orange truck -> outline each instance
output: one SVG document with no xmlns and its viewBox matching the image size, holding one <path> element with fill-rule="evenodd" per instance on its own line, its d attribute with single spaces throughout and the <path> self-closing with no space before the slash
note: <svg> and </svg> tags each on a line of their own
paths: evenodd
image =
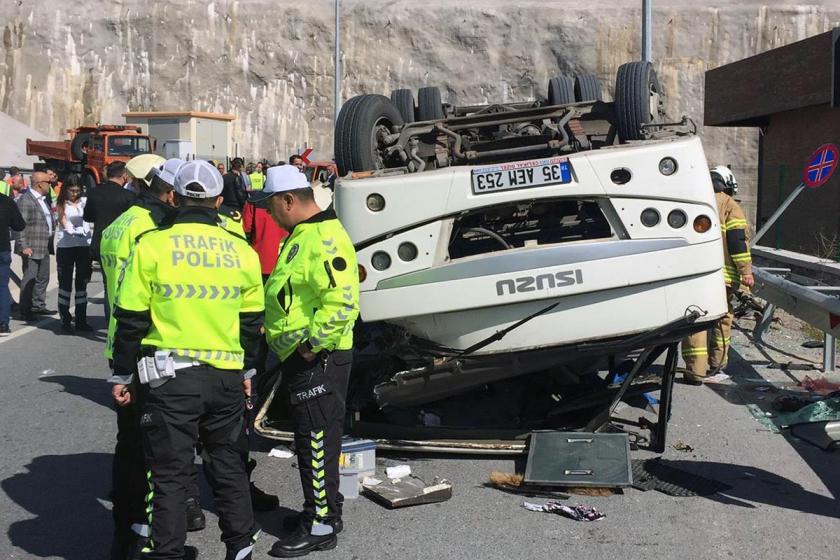
<svg viewBox="0 0 840 560">
<path fill-rule="evenodd" d="M 36 169 L 52 168 L 59 176 L 62 181 L 68 173 L 77 173 L 82 176 L 85 187 L 89 190 L 104 180 L 106 166 L 117 161 L 126 162 L 137 155 L 154 152 L 155 139 L 143 133 L 141 127 L 130 125 L 96 125 L 84 126 L 68 130 L 69 139 L 61 141 L 44 141 L 26 140 L 26 154 L 41 158 L 43 163 L 35 165 Z"/>
</svg>

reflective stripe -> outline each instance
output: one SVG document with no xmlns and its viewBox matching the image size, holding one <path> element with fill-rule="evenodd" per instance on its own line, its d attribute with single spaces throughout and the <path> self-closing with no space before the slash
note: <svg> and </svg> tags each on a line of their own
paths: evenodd
<svg viewBox="0 0 840 560">
<path fill-rule="evenodd" d="M 241 362 L 244 358 L 244 352 L 234 352 L 214 350 L 200 350 L 178 349 L 171 349 L 165 348 L 160 350 L 172 353 L 173 357 L 187 358 L 193 360 L 205 361 L 210 360 L 230 362 Z"/>
<path fill-rule="evenodd" d="M 149 531 L 148 540 L 146 545 L 141 552 L 148 553 L 154 549 L 154 542 L 151 534 L 151 530 L 153 519 L 153 509 L 154 489 L 154 485 L 152 481 L 152 474 L 151 470 L 147 470 L 146 473 L 147 483 L 149 491 L 145 496 L 147 520 L 148 521 Z"/>
<path fill-rule="evenodd" d="M 708 355 L 708 351 L 707 348 L 683 348 L 682 353 L 683 356 L 695 356 Z"/>
<path fill-rule="evenodd" d="M 749 252 L 745 253 L 741 253 L 735 254 L 730 255 L 731 260 L 734 262 L 751 262 L 751 256 Z"/>
<path fill-rule="evenodd" d="M 327 497 L 325 474 L 324 445 L 324 430 L 310 432 L 310 444 L 312 456 L 311 463 L 313 479 L 312 481 L 313 491 L 313 499 L 315 507 L 315 516 L 310 534 L 316 535 L 329 534 L 332 532 L 332 527 L 321 522 L 329 513 Z"/>
<path fill-rule="evenodd" d="M 187 284 L 155 284 L 154 291 L 165 298 L 190 298 L 214 300 L 237 299 L 240 297 L 241 289 L 239 286 L 223 286 L 209 285 Z"/>
<path fill-rule="evenodd" d="M 747 225 L 746 219 L 732 219 L 725 222 L 725 226 L 727 230 L 734 229 L 746 229 Z"/>
</svg>

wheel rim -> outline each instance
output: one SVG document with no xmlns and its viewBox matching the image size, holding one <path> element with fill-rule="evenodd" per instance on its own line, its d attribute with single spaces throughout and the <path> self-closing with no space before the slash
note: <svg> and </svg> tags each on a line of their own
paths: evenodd
<svg viewBox="0 0 840 560">
<path fill-rule="evenodd" d="M 381 118 L 376 121 L 373 127 L 371 137 L 371 152 L 376 169 L 383 169 L 386 167 L 384 149 L 385 137 L 391 134 L 392 123 L 387 119 Z"/>
<path fill-rule="evenodd" d="M 662 97 L 654 83 L 649 83 L 649 122 L 660 122 L 662 113 Z"/>
</svg>

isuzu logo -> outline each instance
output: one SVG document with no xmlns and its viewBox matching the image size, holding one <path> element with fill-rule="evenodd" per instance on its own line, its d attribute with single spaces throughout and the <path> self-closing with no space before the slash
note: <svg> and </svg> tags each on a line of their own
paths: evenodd
<svg viewBox="0 0 840 560">
<path fill-rule="evenodd" d="M 578 269 L 550 274 L 542 274 L 534 276 L 527 276 L 514 279 L 502 280 L 496 283 L 497 296 L 512 295 L 518 293 L 523 293 L 569 286 L 583 283 L 582 271 Z"/>
</svg>

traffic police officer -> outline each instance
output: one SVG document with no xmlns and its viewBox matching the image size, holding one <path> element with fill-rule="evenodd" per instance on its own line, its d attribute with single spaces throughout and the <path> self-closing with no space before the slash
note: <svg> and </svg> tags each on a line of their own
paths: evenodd
<svg viewBox="0 0 840 560">
<path fill-rule="evenodd" d="M 222 176 L 208 162 L 194 161 L 183 164 L 175 177 L 176 201 L 180 207 L 171 224 L 141 235 L 123 272 L 115 313 L 117 324 L 114 340 L 114 398 L 122 405 L 134 399 L 124 382 L 135 373 L 140 383 L 141 426 L 147 470 L 150 537 L 144 553 L 148 559 L 184 558 L 186 527 L 185 505 L 196 443 L 200 440 L 211 464 L 206 473 L 215 495 L 227 560 L 249 560 L 256 534 L 243 451 L 246 446 L 244 412 L 246 394 L 250 394 L 250 375 L 256 364 L 265 303 L 258 257 L 244 240 L 219 227 L 217 209 L 221 202 Z"/>
<path fill-rule="evenodd" d="M 174 213 L 174 181 L 176 172 L 185 161 L 175 158 L 167 160 L 152 154 L 144 154 L 131 159 L 125 167 L 132 174 L 134 187 L 139 194 L 136 202 L 104 230 L 100 247 L 101 263 L 108 286 L 107 294 L 110 306 L 114 307 L 119 288 L 117 281 L 138 236 L 159 226 Z M 117 436 L 112 473 L 112 493 L 115 536 L 112 548 L 112 560 L 137 559 L 149 533 L 145 508 L 145 472 L 137 401 L 127 406 L 117 406 Z M 193 469 L 194 483 L 190 486 L 186 506 L 188 531 L 203 530 L 206 521 L 199 499 L 197 471 Z M 112 315 L 109 322 L 105 350 L 105 355 L 111 365 L 116 318 Z"/>
<path fill-rule="evenodd" d="M 337 542 L 336 533 L 341 530 L 341 501 L 338 466 L 344 422 L 346 393 L 352 361 L 353 326 L 358 315 L 359 280 L 355 250 L 348 235 L 332 210 L 321 211 L 315 202 L 313 192 L 305 176 L 293 166 L 270 167 L 263 191 L 252 192 L 252 203 L 267 206 L 275 221 L 290 233 L 281 249 L 277 264 L 266 284 L 266 336 L 269 347 L 280 358 L 283 377 L 288 383 L 296 449 L 304 500 L 299 526 L 290 537 L 274 544 L 269 554 L 280 557 L 294 557 L 335 547 Z"/>
<path fill-rule="evenodd" d="M 728 193 L 737 193 L 737 183 L 731 170 L 724 166 L 717 166 L 710 171 L 715 194 L 723 239 L 724 261 L 724 279 L 726 286 L 728 313 L 716 323 L 712 330 L 712 336 L 709 341 L 707 331 L 696 333 L 685 338 L 682 343 L 682 353 L 686 366 L 685 381 L 690 384 L 700 384 L 707 375 L 707 370 L 711 366 L 713 375 L 727 364 L 731 333 L 731 329 L 734 319 L 731 303 L 732 293 L 741 285 L 750 287 L 754 284 L 748 238 L 746 217 L 739 204 Z"/>
</svg>

